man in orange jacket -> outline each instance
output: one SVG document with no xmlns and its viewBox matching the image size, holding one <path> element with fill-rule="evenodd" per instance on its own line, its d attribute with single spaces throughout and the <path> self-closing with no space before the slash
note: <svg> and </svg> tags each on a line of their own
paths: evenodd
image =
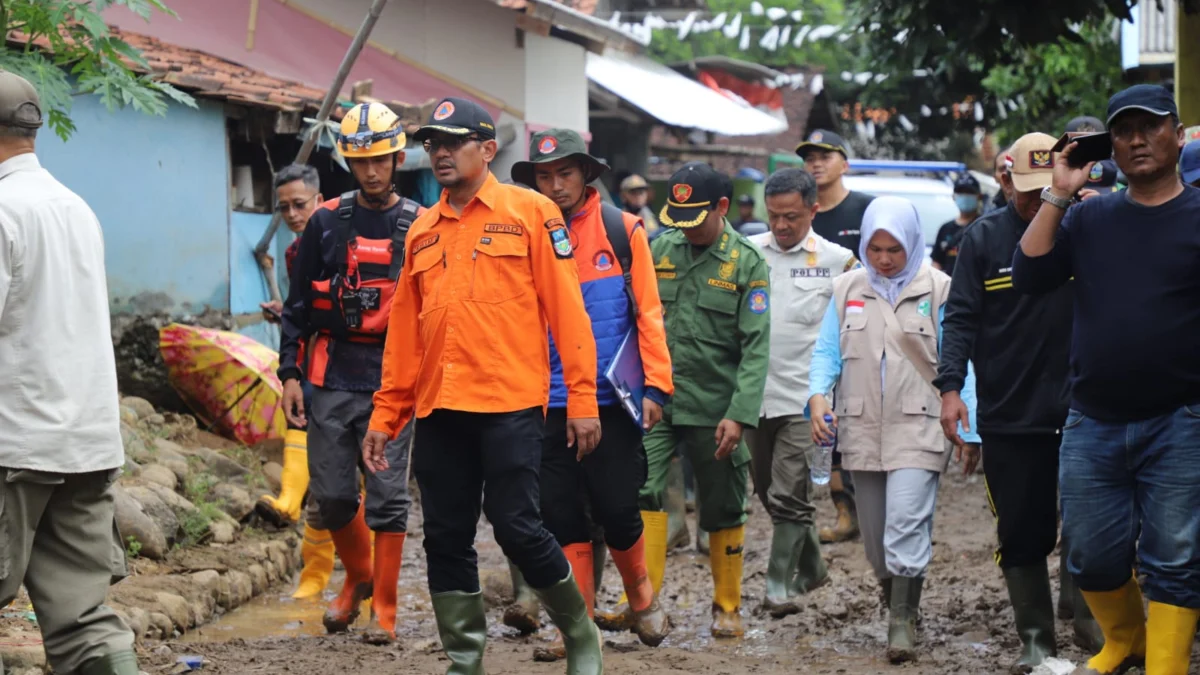
<svg viewBox="0 0 1200 675">
<path fill-rule="evenodd" d="M 662 419 L 662 409 L 673 390 L 670 360 L 652 256 L 645 230 L 639 218 L 602 201 L 597 190 L 587 186 L 609 168 L 606 164 L 587 153 L 583 137 L 569 129 L 552 129 L 533 135 L 529 150 L 530 160 L 513 165 L 512 180 L 532 186 L 555 202 L 566 220 L 598 354 L 597 395 L 604 436 L 596 451 L 579 462 L 566 446 L 567 397 L 559 351 L 551 344 L 551 392 L 541 467 L 541 509 L 547 527 L 562 546 L 590 610 L 594 608 L 594 560 L 586 506 L 590 503 L 591 519 L 602 528 L 635 616 L 633 630 L 646 645 L 658 646 L 670 631 L 670 621 L 660 606 L 647 571 L 649 556 L 657 568 L 665 566 L 666 530 L 650 528 L 646 534 L 638 507 L 638 492 L 646 477 L 642 433 Z M 635 338 L 645 380 L 641 425 L 625 410 L 620 395 L 605 375 L 627 337 Z M 561 658 L 562 648 L 559 644 L 534 654 L 539 661 Z"/>
<path fill-rule="evenodd" d="M 562 357 L 567 399 L 566 442 L 582 460 L 601 440 L 596 397 L 596 347 L 581 293 L 569 235 L 557 206 L 532 190 L 502 184 L 488 171 L 497 151 L 494 122 L 486 109 L 466 99 L 446 98 L 436 106 L 430 120 L 413 137 L 424 142 L 437 180 L 444 188 L 440 202 L 414 222 L 389 322 L 381 385 L 363 448 L 364 463 L 371 472 L 388 470 L 387 444 L 410 419 L 417 418 L 412 463 L 422 500 L 429 586 L 440 636 L 453 673 L 482 673 L 486 626 L 474 541 L 481 505 L 505 554 L 516 563 L 563 635 L 570 674 L 591 675 L 603 672 L 599 637 L 564 554 L 543 525 L 538 504 L 538 480 L 550 380 L 548 326 Z"/>
</svg>

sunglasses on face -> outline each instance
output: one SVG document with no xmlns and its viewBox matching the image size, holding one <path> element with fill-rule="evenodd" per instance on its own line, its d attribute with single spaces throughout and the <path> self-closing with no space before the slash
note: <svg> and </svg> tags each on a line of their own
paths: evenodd
<svg viewBox="0 0 1200 675">
<path fill-rule="evenodd" d="M 295 200 L 290 202 L 284 201 L 278 202 L 275 207 L 276 211 L 281 214 L 287 213 L 294 210 L 299 211 L 303 210 L 318 195 L 314 194 L 306 199 L 300 200 Z"/>
<path fill-rule="evenodd" d="M 429 155 L 444 148 L 450 152 L 456 152 L 468 142 L 475 141 L 482 141 L 481 137 L 474 135 L 456 136 L 439 137 L 427 139 L 423 142 L 423 148 Z"/>
</svg>

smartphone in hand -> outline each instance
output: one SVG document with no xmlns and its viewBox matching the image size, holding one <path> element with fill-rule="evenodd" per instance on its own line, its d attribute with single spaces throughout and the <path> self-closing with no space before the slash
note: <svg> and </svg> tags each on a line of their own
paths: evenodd
<svg viewBox="0 0 1200 675">
<path fill-rule="evenodd" d="M 1051 152 L 1062 152 L 1070 142 L 1074 142 L 1078 145 L 1067 159 L 1068 166 L 1075 168 L 1084 166 L 1092 162 L 1112 158 L 1112 150 L 1111 137 L 1108 132 L 1088 133 L 1082 133 L 1068 132 L 1059 138 Z"/>
</svg>

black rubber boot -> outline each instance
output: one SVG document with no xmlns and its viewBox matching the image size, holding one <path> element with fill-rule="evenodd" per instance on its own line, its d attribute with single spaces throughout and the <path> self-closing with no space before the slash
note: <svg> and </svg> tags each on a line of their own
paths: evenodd
<svg viewBox="0 0 1200 675">
<path fill-rule="evenodd" d="M 1015 674 L 1030 673 L 1047 658 L 1056 656 L 1054 613 L 1048 571 L 1044 564 L 1011 568 L 1003 570 L 1014 614 L 1017 632 L 1022 644 L 1021 656 L 1009 667 L 1009 672 Z"/>
<path fill-rule="evenodd" d="M 433 594 L 431 598 L 438 630 L 444 651 L 451 663 L 446 675 L 485 675 L 483 663 L 487 632 L 486 618 L 482 594 L 453 591 Z"/>
<path fill-rule="evenodd" d="M 916 660 L 916 626 L 923 581 L 923 577 L 903 577 L 897 576 L 892 578 L 889 614 L 888 641 L 887 657 L 891 663 L 897 664 Z"/>
<path fill-rule="evenodd" d="M 1105 642 L 1103 633 L 1086 602 L 1080 590 L 1072 584 L 1073 596 L 1073 616 L 1074 644 L 1089 653 L 1098 653 L 1103 647 Z"/>
</svg>

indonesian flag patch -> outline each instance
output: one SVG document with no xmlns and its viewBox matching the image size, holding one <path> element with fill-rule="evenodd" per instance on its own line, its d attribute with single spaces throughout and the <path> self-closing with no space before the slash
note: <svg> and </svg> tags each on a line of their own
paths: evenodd
<svg viewBox="0 0 1200 675">
<path fill-rule="evenodd" d="M 861 300 L 848 300 L 846 304 L 846 314 L 859 314 L 864 312 L 865 308 L 865 301 Z"/>
</svg>

